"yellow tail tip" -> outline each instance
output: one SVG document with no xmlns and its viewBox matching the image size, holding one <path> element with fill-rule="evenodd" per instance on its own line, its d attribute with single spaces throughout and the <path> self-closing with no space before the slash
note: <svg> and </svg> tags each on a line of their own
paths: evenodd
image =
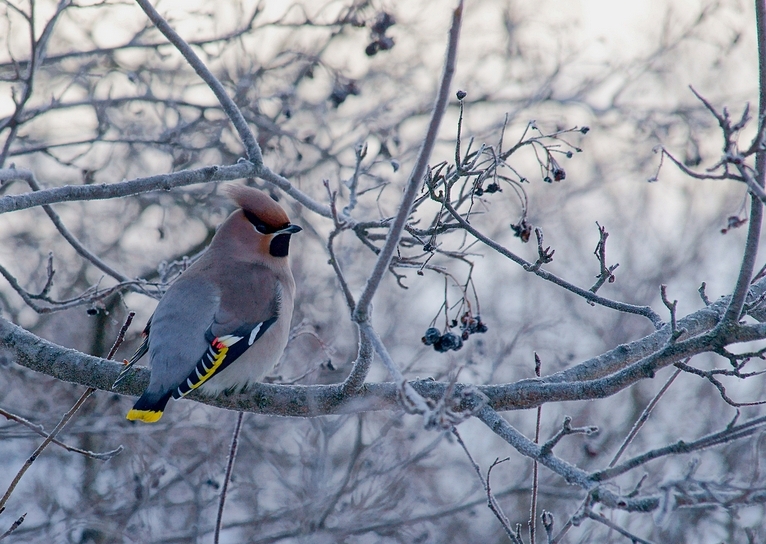
<svg viewBox="0 0 766 544">
<path fill-rule="evenodd" d="M 158 421 L 162 417 L 163 413 L 162 411 L 140 410 L 135 409 L 131 409 L 126 415 L 126 419 L 133 421 L 138 420 L 148 423 L 152 423 Z"/>
</svg>

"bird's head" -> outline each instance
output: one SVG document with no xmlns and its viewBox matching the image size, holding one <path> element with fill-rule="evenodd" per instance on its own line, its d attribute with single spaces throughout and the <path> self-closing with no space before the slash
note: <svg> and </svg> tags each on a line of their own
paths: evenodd
<svg viewBox="0 0 766 544">
<path fill-rule="evenodd" d="M 288 256 L 290 236 L 302 230 L 300 226 L 291 224 L 287 215 L 282 207 L 267 194 L 255 188 L 237 185 L 229 185 L 227 189 L 228 194 L 241 209 L 233 214 L 233 219 L 241 236 L 256 243 L 259 253 L 279 258 Z"/>
</svg>

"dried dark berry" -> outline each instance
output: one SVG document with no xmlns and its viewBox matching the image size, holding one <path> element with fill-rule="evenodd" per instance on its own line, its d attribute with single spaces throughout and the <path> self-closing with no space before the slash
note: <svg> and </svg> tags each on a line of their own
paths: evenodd
<svg viewBox="0 0 766 544">
<path fill-rule="evenodd" d="M 386 32 L 389 27 L 393 26 L 396 22 L 394 17 L 390 14 L 386 12 L 381 12 L 378 16 L 375 22 L 371 28 L 372 32 L 376 34 L 382 35 Z"/>
<path fill-rule="evenodd" d="M 520 238 L 522 242 L 526 243 L 529 241 L 532 231 L 532 227 L 527 223 L 525 219 L 523 219 L 517 224 L 511 224 L 510 227 L 514 232 L 515 236 Z"/>
<path fill-rule="evenodd" d="M 448 332 L 441 336 L 440 340 L 440 344 L 444 351 L 455 350 L 459 350 L 462 346 L 462 340 L 458 336 L 451 332 Z"/>
<path fill-rule="evenodd" d="M 566 173 L 564 169 L 559 167 L 553 167 L 552 172 L 554 180 L 558 182 L 564 180 L 566 177 Z"/>
<path fill-rule="evenodd" d="M 478 187 L 474 190 L 474 194 L 477 196 L 481 196 L 484 194 L 484 190 L 480 187 Z"/>
<path fill-rule="evenodd" d="M 462 340 L 466 341 L 467 340 L 469 339 L 470 333 L 468 330 L 464 330 L 461 336 Z"/>
<path fill-rule="evenodd" d="M 493 182 L 486 187 L 485 192 L 490 194 L 498 192 L 502 192 L 502 190 L 499 185 L 499 184 Z"/>
<path fill-rule="evenodd" d="M 395 43 L 394 39 L 388 36 L 382 36 L 376 43 L 378 44 L 379 50 L 384 51 L 392 49 L 394 47 Z"/>
<path fill-rule="evenodd" d="M 380 49 L 380 46 L 378 41 L 374 41 L 367 45 L 365 49 L 365 51 L 366 55 L 371 57 L 372 56 L 376 55 Z"/>
<path fill-rule="evenodd" d="M 441 336 L 440 331 L 433 327 L 427 329 L 424 336 L 422 340 L 424 344 L 429 345 L 435 344 L 439 340 Z"/>
<path fill-rule="evenodd" d="M 456 327 L 458 324 L 457 320 L 455 319 L 453 319 L 450 324 L 450 327 Z"/>
<path fill-rule="evenodd" d="M 590 128 L 588 126 L 584 126 L 580 128 L 580 132 L 583 134 L 587 134 L 589 132 Z"/>
<path fill-rule="evenodd" d="M 487 325 L 481 322 L 479 322 L 476 328 L 476 332 L 479 333 L 486 333 L 488 329 Z"/>
<path fill-rule="evenodd" d="M 462 90 L 458 90 L 456 94 L 458 100 L 463 100 L 467 95 L 467 93 L 466 92 Z"/>
<path fill-rule="evenodd" d="M 361 92 L 354 81 L 350 81 L 344 84 L 338 83 L 337 82 L 329 98 L 330 100 L 336 108 L 346 100 L 349 95 L 359 95 Z"/>
<path fill-rule="evenodd" d="M 552 183 L 552 179 L 548 176 L 545 176 L 543 179 L 544 182 L 548 183 Z"/>
<path fill-rule="evenodd" d="M 98 314 L 98 310 L 95 308 L 88 308 L 86 311 L 87 315 L 92 316 L 94 316 Z"/>
<path fill-rule="evenodd" d="M 567 151 L 566 153 L 566 157 L 570 159 L 574 156 L 573 155 L 572 151 Z"/>
</svg>

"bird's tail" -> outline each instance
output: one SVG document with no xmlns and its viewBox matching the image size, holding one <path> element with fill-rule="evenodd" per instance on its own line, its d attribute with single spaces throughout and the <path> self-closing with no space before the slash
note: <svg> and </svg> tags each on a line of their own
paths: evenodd
<svg viewBox="0 0 766 544">
<path fill-rule="evenodd" d="M 138 400 L 133 407 L 127 414 L 126 418 L 129 420 L 139 420 L 148 423 L 152 423 L 158 421 L 162 416 L 164 410 L 171 396 L 171 392 L 154 392 L 146 391 Z"/>
</svg>

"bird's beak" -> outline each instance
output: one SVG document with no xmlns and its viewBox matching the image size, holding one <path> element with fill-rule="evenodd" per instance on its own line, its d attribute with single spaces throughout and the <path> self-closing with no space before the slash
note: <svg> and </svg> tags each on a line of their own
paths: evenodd
<svg viewBox="0 0 766 544">
<path fill-rule="evenodd" d="M 303 230 L 301 226 L 291 224 L 291 225 L 274 233 L 275 235 L 282 234 L 294 234 Z"/>
</svg>

